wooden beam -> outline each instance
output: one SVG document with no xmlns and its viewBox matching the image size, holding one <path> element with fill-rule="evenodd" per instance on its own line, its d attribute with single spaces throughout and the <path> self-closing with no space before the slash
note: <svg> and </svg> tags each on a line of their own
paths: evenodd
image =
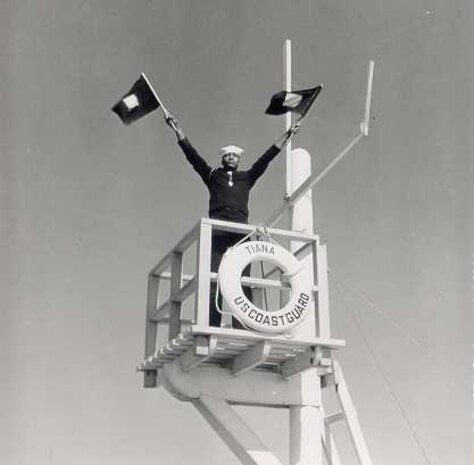
<svg viewBox="0 0 474 465">
<path fill-rule="evenodd" d="M 157 323 L 153 321 L 153 317 L 156 311 L 159 288 L 159 280 L 156 276 L 149 275 L 148 279 L 147 300 L 146 317 L 145 340 L 145 350 L 144 357 L 145 359 L 155 352 L 157 343 Z M 157 370 L 151 370 L 144 373 L 144 388 L 153 388 L 158 386 L 157 378 Z"/>
<path fill-rule="evenodd" d="M 215 431 L 238 458 L 243 465 L 282 465 L 280 461 L 274 456 L 262 442 L 259 437 L 255 434 L 225 400 L 218 398 L 206 396 L 202 396 L 198 399 L 193 401 L 193 404 L 204 417 Z"/>
<path fill-rule="evenodd" d="M 332 168 L 351 151 L 354 146 L 364 137 L 360 131 L 357 136 L 337 155 L 329 165 L 318 174 L 314 174 L 307 178 L 307 180 L 302 183 L 299 188 L 294 191 L 288 199 L 267 218 L 264 224 L 270 226 L 274 225 L 280 218 L 287 209 L 291 207 L 306 194 L 306 192 L 323 179 Z"/>
<path fill-rule="evenodd" d="M 317 244 L 314 244 L 314 254 L 315 258 L 314 267 L 314 271 L 319 291 L 315 300 L 317 315 L 317 324 L 316 333 L 318 337 L 329 338 L 331 334 L 330 327 L 329 291 L 328 276 L 326 245 L 321 243 Z"/>
<path fill-rule="evenodd" d="M 200 228 L 197 252 L 196 256 L 197 284 L 197 293 L 195 301 L 195 321 L 197 321 L 199 325 L 209 326 L 209 306 L 210 280 L 211 250 L 212 241 L 211 232 L 211 226 L 208 222 L 208 220 L 202 220 L 200 224 Z"/>
<path fill-rule="evenodd" d="M 340 402 L 348 427 L 349 431 L 360 465 L 373 465 L 365 440 L 363 436 L 360 424 L 358 419 L 358 415 L 349 392 L 348 388 L 339 363 L 335 360 L 334 365 L 334 371 L 336 383 L 336 392 Z"/>
<path fill-rule="evenodd" d="M 316 356 L 316 347 L 310 347 L 309 349 L 282 363 L 281 368 L 282 377 L 285 379 L 300 373 L 305 370 L 309 368 L 318 366 L 319 361 Z"/>
<path fill-rule="evenodd" d="M 180 288 L 176 295 L 175 294 L 174 300 L 180 302 L 184 302 L 190 295 L 196 291 L 197 287 L 197 278 L 195 277 Z"/>
<path fill-rule="evenodd" d="M 260 288 L 270 287 L 273 288 L 290 288 L 289 282 L 269 279 L 265 278 L 249 277 L 243 276 L 241 280 L 242 285 L 245 286 Z M 183 282 L 187 283 L 195 279 L 195 275 L 183 274 L 182 277 Z M 171 280 L 171 272 L 164 272 L 159 275 L 159 279 Z M 210 276 L 210 282 L 217 282 L 217 273 L 211 271 Z M 269 276 L 274 272 L 278 271 L 278 268 L 275 267 L 269 272 L 264 276 Z M 318 292 L 318 287 L 313 285 L 313 292 Z M 308 243 L 307 245 L 309 246 L 312 244 Z M 195 289 L 189 292 L 192 293 Z M 184 285 L 182 289 L 184 289 Z M 189 296 L 188 294 L 186 298 Z"/>
<path fill-rule="evenodd" d="M 195 345 L 187 351 L 179 358 L 180 364 L 183 370 L 187 372 L 196 367 L 207 360 L 215 353 L 217 345 L 217 338 L 214 336 L 207 337 L 203 336 L 200 336 L 195 339 Z"/>
<path fill-rule="evenodd" d="M 178 242 L 172 250 L 175 252 L 178 252 L 183 253 L 188 249 L 190 245 L 197 241 L 200 226 L 200 222 L 198 222 L 198 223 L 194 225 L 192 229 Z"/>
<path fill-rule="evenodd" d="M 335 413 L 326 415 L 325 418 L 325 423 L 329 425 L 333 424 L 333 423 L 341 421 L 345 419 L 345 417 L 343 412 L 337 412 Z"/>
<path fill-rule="evenodd" d="M 171 263 L 172 256 L 172 252 L 170 252 L 162 258 L 158 264 L 151 270 L 149 274 L 157 277 L 165 270 L 170 267 Z"/>
<path fill-rule="evenodd" d="M 232 361 L 231 370 L 234 375 L 238 375 L 247 371 L 264 362 L 268 356 L 271 350 L 271 344 L 267 341 L 262 341 L 250 347 L 242 353 L 235 357 Z"/>
<path fill-rule="evenodd" d="M 206 218 L 202 220 L 203 223 L 211 225 L 216 229 L 224 231 L 237 232 L 244 234 L 254 233 L 256 229 L 254 225 L 251 225 Z M 306 233 L 294 231 L 290 231 L 285 229 L 267 228 L 268 234 L 273 237 L 278 237 L 291 240 L 303 242 L 308 242 L 316 240 L 317 236 L 311 233 Z"/>
<path fill-rule="evenodd" d="M 155 313 L 150 319 L 152 321 L 158 322 L 163 316 L 169 312 L 170 308 L 171 301 L 167 300 L 159 306 Z"/>
<path fill-rule="evenodd" d="M 176 299 L 181 289 L 183 264 L 183 254 L 180 252 L 173 252 L 172 265 L 172 278 L 170 286 L 170 309 L 169 314 L 170 318 L 169 331 L 169 340 L 174 339 L 181 332 L 181 301 Z"/>
<path fill-rule="evenodd" d="M 361 125 L 361 131 L 365 137 L 369 135 L 370 119 L 371 111 L 372 89 L 373 85 L 374 65 L 374 60 L 370 60 L 369 63 L 368 77 L 366 99 L 366 103 L 364 119 Z"/>
<path fill-rule="evenodd" d="M 214 334 L 220 336 L 227 337 L 238 340 L 242 339 L 246 341 L 259 341 L 266 340 L 278 342 L 280 344 L 291 346 L 295 346 L 296 344 L 309 347 L 314 346 L 319 346 L 330 349 L 338 349 L 346 346 L 345 341 L 340 339 L 310 338 L 305 337 L 290 339 L 285 335 L 279 334 L 272 334 L 256 333 L 244 330 L 203 326 L 197 325 L 193 325 L 189 330 L 192 335 L 210 335 Z"/>
<path fill-rule="evenodd" d="M 322 437 L 323 449 L 328 465 L 340 465 L 342 464 L 332 431 L 331 430 L 330 425 L 335 422 L 344 419 L 342 412 L 340 412 L 330 415 L 324 415 L 324 431 Z"/>
<path fill-rule="evenodd" d="M 291 92 L 292 88 L 292 75 L 291 70 L 292 66 L 291 43 L 291 39 L 286 39 L 284 46 L 284 88 L 286 92 Z M 292 162 L 291 158 L 292 144 L 291 137 L 286 146 L 286 181 L 285 192 L 286 196 L 290 195 L 292 191 Z M 290 129 L 292 122 L 292 114 L 290 111 L 285 114 L 285 132 Z"/>
<path fill-rule="evenodd" d="M 171 320 L 170 319 L 169 317 L 164 317 L 157 319 L 156 322 L 162 324 L 169 324 Z M 181 324 L 184 325 L 190 325 L 194 324 L 194 320 L 185 319 L 187 320 L 181 319 Z"/>
<path fill-rule="evenodd" d="M 282 377 L 286 379 L 313 367 L 327 367 L 331 366 L 332 362 L 329 349 L 327 349 L 320 347 L 309 347 L 307 350 L 284 362 L 281 366 Z"/>
</svg>

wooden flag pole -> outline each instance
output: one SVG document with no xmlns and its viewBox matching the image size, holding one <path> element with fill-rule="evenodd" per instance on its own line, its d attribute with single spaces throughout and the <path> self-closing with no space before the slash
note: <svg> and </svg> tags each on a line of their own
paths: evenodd
<svg viewBox="0 0 474 465">
<path fill-rule="evenodd" d="M 374 65 L 374 60 L 370 60 L 369 63 L 368 79 L 367 86 L 366 104 L 365 111 L 364 121 L 361 125 L 361 131 L 365 137 L 369 135 L 370 114 L 371 112 L 372 87 L 373 85 Z"/>
<path fill-rule="evenodd" d="M 141 73 L 141 75 L 146 82 L 159 104 L 159 106 L 162 110 L 166 119 L 170 117 L 170 114 L 162 102 L 150 81 L 145 74 L 146 73 Z M 174 123 L 172 121 L 171 123 L 172 127 L 176 132 L 177 129 Z"/>
<path fill-rule="evenodd" d="M 280 219 L 287 209 L 292 207 L 300 198 L 304 196 L 307 191 L 312 188 L 324 178 L 333 168 L 338 162 L 342 160 L 363 137 L 369 135 L 369 126 L 371 110 L 371 101 L 374 70 L 374 60 L 369 61 L 369 69 L 367 87 L 366 104 L 365 108 L 364 119 L 360 126 L 359 133 L 333 160 L 327 167 L 317 174 L 313 174 L 296 190 L 286 197 L 284 203 L 273 212 L 263 223 L 267 226 L 272 226 Z"/>
<path fill-rule="evenodd" d="M 291 40 L 286 38 L 284 48 L 284 76 L 285 74 L 284 90 L 287 92 L 291 92 L 292 87 L 291 72 L 292 65 L 291 60 Z M 292 189 L 291 151 L 292 149 L 291 139 L 290 139 L 286 146 L 286 188 L 285 197 L 287 198 L 291 195 Z M 285 127 L 285 131 L 288 131 L 290 129 L 292 122 L 292 115 L 290 111 L 286 113 Z"/>
</svg>

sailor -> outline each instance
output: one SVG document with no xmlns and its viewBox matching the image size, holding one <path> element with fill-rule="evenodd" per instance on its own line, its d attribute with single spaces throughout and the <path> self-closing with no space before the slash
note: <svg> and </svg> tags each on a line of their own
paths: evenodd
<svg viewBox="0 0 474 465">
<path fill-rule="evenodd" d="M 209 217 L 222 220 L 247 224 L 249 216 L 248 204 L 250 191 L 257 181 L 263 174 L 272 160 L 277 156 L 293 135 L 300 130 L 301 122 L 297 121 L 270 146 L 254 163 L 249 170 L 244 171 L 238 170 L 244 149 L 231 144 L 220 149 L 221 161 L 221 166 L 213 169 L 199 154 L 185 135 L 177 120 L 174 116 L 170 115 L 166 119 L 167 124 L 174 130 L 178 143 L 186 158 L 200 176 L 209 191 Z M 212 237 L 211 272 L 217 272 L 222 257 L 226 250 L 244 237 L 242 234 L 215 230 Z M 216 284 L 211 282 L 209 326 L 221 326 L 221 315 L 217 310 L 215 302 Z M 233 318 L 233 328 L 243 328 L 240 324 Z M 250 266 L 245 269 L 243 275 L 250 276 Z M 250 299 L 250 288 L 244 288 L 246 296 Z"/>
</svg>

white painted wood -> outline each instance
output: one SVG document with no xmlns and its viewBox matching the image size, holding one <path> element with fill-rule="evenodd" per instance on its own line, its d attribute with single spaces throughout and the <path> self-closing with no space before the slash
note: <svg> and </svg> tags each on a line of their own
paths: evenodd
<svg viewBox="0 0 474 465">
<path fill-rule="evenodd" d="M 336 349 L 344 347 L 346 344 L 344 340 L 330 338 L 290 338 L 284 335 L 274 335 L 252 332 L 245 330 L 210 327 L 206 327 L 198 325 L 193 325 L 190 329 L 191 333 L 196 335 L 205 334 L 209 335 L 213 334 L 225 336 L 236 339 L 259 341 L 278 341 L 278 342 L 289 346 L 293 345 L 312 346 L 320 346 L 331 349 Z"/>
<path fill-rule="evenodd" d="M 324 454 L 328 465 L 341 465 L 340 457 L 335 441 L 334 437 L 330 428 L 331 424 L 337 421 L 343 420 L 344 416 L 342 412 L 338 412 L 330 415 L 325 415 L 324 420 L 324 433 L 322 437 L 322 443 Z"/>
<path fill-rule="evenodd" d="M 178 301 L 179 302 L 183 302 L 192 294 L 196 291 L 197 287 L 197 279 L 195 276 L 194 278 L 186 282 L 178 291 L 174 298 L 174 300 Z"/>
<path fill-rule="evenodd" d="M 319 289 L 317 295 L 317 303 L 316 307 L 317 311 L 317 336 L 324 338 L 330 338 L 330 326 L 329 290 L 326 245 L 318 241 L 315 247 L 317 284 Z"/>
<path fill-rule="evenodd" d="M 171 263 L 172 256 L 172 252 L 169 252 L 166 256 L 162 258 L 158 264 L 150 271 L 150 275 L 157 276 L 158 276 L 163 272 L 170 267 Z"/>
<path fill-rule="evenodd" d="M 289 288 L 290 286 L 288 282 L 282 282 L 278 280 L 274 280 L 270 279 L 253 277 L 247 277 L 243 276 L 241 280 L 243 286 L 247 285 L 248 286 L 259 288 L 266 288 L 268 287 L 277 289 L 280 288 Z M 184 283 L 188 284 L 191 280 L 195 279 L 195 275 L 183 274 L 182 278 Z M 184 295 L 184 297 L 181 297 L 181 301 L 185 300 L 188 296 L 187 294 L 188 290 L 191 293 L 195 291 L 194 287 L 192 290 L 186 289 L 184 285 L 181 291 Z M 171 272 L 164 272 L 159 275 L 159 279 L 170 280 L 171 278 Z M 211 271 L 210 276 L 211 282 L 217 282 L 217 273 Z M 316 293 L 318 289 L 317 286 L 313 286 L 313 291 Z M 277 268 L 273 268 L 273 272 L 277 271 Z M 267 276 L 272 273 L 266 273 Z M 197 289 L 197 285 L 195 284 L 195 285 Z"/>
<path fill-rule="evenodd" d="M 235 223 L 221 220 L 206 218 L 202 218 L 201 224 L 213 225 L 215 229 L 224 231 L 237 232 L 244 234 L 255 232 L 256 226 L 247 224 Z M 272 238 L 279 239 L 286 239 L 297 240 L 303 242 L 308 242 L 316 240 L 317 235 L 292 231 L 286 229 L 272 228 L 267 228 L 267 231 Z"/>
<path fill-rule="evenodd" d="M 317 439 L 321 437 L 320 427 L 322 413 L 320 407 L 306 406 L 290 407 L 290 465 L 322 465 L 322 441 Z"/>
<path fill-rule="evenodd" d="M 310 190 L 294 204 L 291 225 L 291 230 L 305 233 L 313 233 L 313 214 L 312 193 Z M 308 152 L 303 149 L 294 149 L 291 154 L 292 160 L 292 168 L 291 191 L 294 192 L 311 174 L 311 158 Z M 295 337 L 316 337 L 315 304 L 314 299 L 311 300 L 307 312 L 307 316 L 303 322 L 296 327 L 294 331 Z M 311 253 L 300 260 L 304 267 L 302 272 L 309 283 L 314 284 L 314 272 L 313 257 Z M 290 245 L 290 250 L 292 253 L 301 248 L 304 243 L 297 241 L 292 241 Z"/>
<path fill-rule="evenodd" d="M 370 121 L 371 111 L 372 89 L 373 85 L 374 65 L 374 60 L 370 60 L 369 63 L 368 77 L 367 88 L 366 101 L 364 121 L 361 125 L 361 130 L 364 136 L 368 136 L 369 134 Z"/>
<path fill-rule="evenodd" d="M 339 422 L 345 419 L 343 412 L 337 412 L 325 416 L 325 423 L 329 425 L 333 424 L 331 423 Z"/>
<path fill-rule="evenodd" d="M 209 326 L 209 303 L 210 281 L 211 249 L 211 245 L 212 241 L 211 236 L 211 225 L 207 222 L 201 219 L 197 252 L 196 262 L 197 278 L 197 291 L 195 303 L 195 321 L 197 321 L 199 325 Z"/>
<path fill-rule="evenodd" d="M 239 355 L 233 359 L 232 364 L 231 370 L 234 375 L 239 375 L 259 365 L 265 361 L 269 354 L 271 349 L 271 344 L 267 341 L 262 341 L 250 347 L 244 352 Z"/>
<path fill-rule="evenodd" d="M 293 376 L 297 375 L 310 368 L 313 368 L 317 366 L 319 362 L 316 352 L 316 347 L 309 347 L 306 351 L 301 353 L 295 357 L 288 360 L 282 364 L 281 369 L 282 378 L 287 379 Z"/>
<path fill-rule="evenodd" d="M 317 374 L 317 369 L 312 368 L 290 379 L 289 381 L 299 382 L 302 401 L 299 406 L 290 406 L 290 465 L 322 465 L 322 436 L 324 432 L 324 413 L 322 409 L 321 388 L 320 378 Z M 319 399 L 319 404 L 309 403 L 308 400 L 316 395 Z"/>
<path fill-rule="evenodd" d="M 187 372 L 183 370 L 178 362 L 165 364 L 159 371 L 159 376 L 162 383 L 171 394 L 181 400 L 193 400 L 205 395 L 224 399 L 232 404 L 284 408 L 291 406 L 306 405 L 321 406 L 321 394 L 316 383 L 312 389 L 302 390 L 300 378 L 296 377 L 284 381 L 278 373 L 255 371 L 248 371 L 238 376 L 234 376 L 228 369 L 211 366 L 202 365 Z"/>
<path fill-rule="evenodd" d="M 172 278 L 170 286 L 170 307 L 169 316 L 170 320 L 169 327 L 169 340 L 175 338 L 181 331 L 181 308 L 182 302 L 176 299 L 181 289 L 183 265 L 183 254 L 180 252 L 173 252 L 171 267 Z"/>
<path fill-rule="evenodd" d="M 152 320 L 155 315 L 157 307 L 159 287 L 159 279 L 149 274 L 148 281 L 147 310 L 146 311 L 147 318 L 146 319 L 145 353 L 145 358 L 155 352 L 156 346 L 157 324 Z"/>
<path fill-rule="evenodd" d="M 170 309 L 171 304 L 171 300 L 169 299 L 168 299 L 159 306 L 155 313 L 151 318 L 151 320 L 157 322 L 162 318 L 168 314 Z"/>
<path fill-rule="evenodd" d="M 281 465 L 281 462 L 270 452 L 257 435 L 253 432 L 236 412 L 222 399 L 204 396 L 192 402 L 198 410 L 204 417 L 215 431 L 240 460 L 243 465 Z"/>
<path fill-rule="evenodd" d="M 153 320 L 157 307 L 159 287 L 159 279 L 151 274 L 148 277 L 148 288 L 147 301 L 146 318 L 145 341 L 145 359 L 155 352 L 157 343 L 157 323 Z M 144 387 L 148 388 L 157 387 L 157 374 L 156 370 L 144 371 Z"/>
<path fill-rule="evenodd" d="M 334 372 L 336 383 L 336 392 L 346 419 L 349 431 L 360 465 L 373 465 L 365 440 L 363 436 L 357 413 L 348 389 L 340 364 L 336 361 L 334 361 Z"/>
<path fill-rule="evenodd" d="M 215 336 L 207 337 L 202 336 L 196 338 L 194 347 L 187 350 L 179 359 L 181 367 L 185 372 L 189 371 L 194 368 L 203 363 L 208 359 L 216 352 L 217 340 Z"/>
<path fill-rule="evenodd" d="M 334 158 L 332 162 L 330 162 L 326 168 L 318 174 L 313 174 L 294 192 L 290 196 L 283 204 L 279 207 L 265 220 L 264 224 L 270 226 L 274 225 L 281 217 L 287 209 L 291 207 L 310 189 L 323 179 L 335 165 L 345 157 L 360 140 L 364 137 L 360 131 L 357 136 Z"/>
<path fill-rule="evenodd" d="M 167 119 L 169 117 L 169 113 L 165 106 L 164 106 L 162 102 L 151 83 L 145 74 L 146 73 L 140 73 L 143 78 L 147 83 L 151 91 L 159 104 L 159 108 L 161 108 L 164 113 L 164 114 Z"/>
<path fill-rule="evenodd" d="M 289 93 L 292 89 L 292 57 L 291 40 L 286 38 L 284 46 L 284 90 Z M 289 196 L 293 192 L 292 183 L 292 159 L 291 138 L 286 147 L 286 196 Z M 287 112 L 285 116 L 285 131 L 289 130 L 292 123 L 292 116 L 291 112 Z"/>
</svg>

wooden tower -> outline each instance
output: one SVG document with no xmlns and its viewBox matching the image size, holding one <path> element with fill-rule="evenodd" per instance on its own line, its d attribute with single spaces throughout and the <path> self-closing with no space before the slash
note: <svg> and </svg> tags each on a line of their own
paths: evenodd
<svg viewBox="0 0 474 465">
<path fill-rule="evenodd" d="M 346 421 L 360 465 L 372 465 L 356 412 L 340 367 L 333 354 L 345 346 L 345 341 L 331 337 L 326 247 L 319 236 L 313 233 L 311 188 L 369 132 L 370 101 L 373 71 L 371 61 L 364 119 L 354 140 L 320 173 L 312 176 L 309 155 L 305 150 L 287 147 L 287 172 L 285 203 L 267 219 L 267 228 L 202 218 L 149 273 L 146 324 L 145 357 L 138 369 L 144 373 L 144 386 L 148 388 L 163 386 L 176 398 L 193 404 L 244 465 L 277 465 L 281 463 L 233 409 L 234 405 L 259 406 L 288 409 L 290 421 L 290 465 L 342 465 L 330 427 L 337 421 Z M 217 274 L 210 271 L 211 239 L 213 229 L 260 236 L 264 234 L 281 243 L 303 263 L 306 276 L 311 284 L 312 301 L 307 317 L 289 333 L 278 334 L 209 326 L 209 299 L 210 283 L 217 280 Z M 276 266 L 262 277 L 242 277 L 241 286 L 251 286 L 256 295 L 264 289 L 276 289 L 283 293 L 289 291 L 289 284 L 279 274 Z M 326 413 L 322 399 L 322 389 L 333 390 L 340 409 Z M 287 92 L 291 90 L 291 42 L 285 41 L 285 84 Z M 286 212 L 290 212 L 291 226 L 287 230 L 272 227 Z M 192 260 L 191 271 L 185 269 L 190 256 Z M 291 116 L 287 116 L 287 128 L 291 123 Z"/>
</svg>

